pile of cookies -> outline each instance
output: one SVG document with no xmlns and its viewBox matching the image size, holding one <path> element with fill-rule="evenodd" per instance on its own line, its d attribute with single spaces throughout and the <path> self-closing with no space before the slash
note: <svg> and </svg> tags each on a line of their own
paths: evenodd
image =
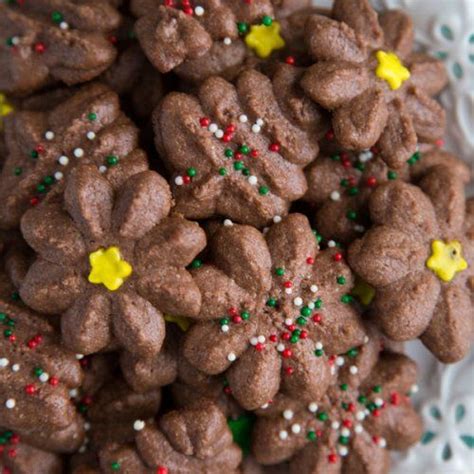
<svg viewBox="0 0 474 474">
<path fill-rule="evenodd" d="M 443 149 L 444 111 L 435 98 L 448 81 L 441 62 L 413 50 L 413 24 L 402 11 L 376 12 L 367 0 L 335 0 L 332 10 L 317 9 L 309 0 L 6 0 L 0 1 L 0 327 L 0 466 L 2 474 L 141 474 L 388 473 L 391 450 L 405 450 L 418 441 L 424 429 L 409 397 L 416 391 L 417 367 L 403 352 L 403 341 L 418 339 L 443 363 L 457 362 L 468 354 L 474 337 L 474 200 L 466 200 L 464 189 L 471 179 L 469 168 Z"/>
</svg>

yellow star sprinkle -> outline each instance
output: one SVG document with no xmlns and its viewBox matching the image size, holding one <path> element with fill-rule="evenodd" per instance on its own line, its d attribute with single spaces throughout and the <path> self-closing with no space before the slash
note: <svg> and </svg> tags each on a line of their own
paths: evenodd
<svg viewBox="0 0 474 474">
<path fill-rule="evenodd" d="M 168 322 L 177 324 L 182 331 L 185 332 L 188 330 L 191 324 L 190 320 L 187 318 L 180 316 L 164 315 L 164 319 Z"/>
<path fill-rule="evenodd" d="M 352 295 L 356 296 L 363 305 L 367 306 L 371 303 L 375 296 L 375 289 L 367 283 L 361 279 L 357 279 L 354 287 L 351 292 Z"/>
<path fill-rule="evenodd" d="M 251 26 L 250 33 L 246 36 L 245 41 L 247 46 L 255 51 L 258 56 L 263 59 L 269 57 L 274 50 L 283 48 L 285 46 L 285 42 L 280 35 L 280 31 L 281 27 L 279 22 L 274 21 L 268 26 L 263 24 L 261 25 L 255 25 Z"/>
<path fill-rule="evenodd" d="M 0 131 L 3 127 L 3 117 L 7 116 L 8 115 L 14 111 L 13 107 L 8 102 L 4 94 L 0 93 Z"/>
<path fill-rule="evenodd" d="M 431 270 L 444 282 L 450 282 L 455 277 L 456 273 L 460 272 L 468 268 L 468 265 L 466 261 L 462 256 L 462 247 L 460 242 L 456 241 L 451 241 L 446 243 L 440 240 L 434 240 L 432 243 L 432 254 L 426 262 L 427 267 Z"/>
<path fill-rule="evenodd" d="M 103 248 L 89 254 L 89 260 L 91 267 L 91 271 L 88 278 L 89 282 L 95 284 L 103 284 L 109 291 L 115 291 L 121 287 L 126 278 L 130 276 L 132 272 L 132 268 L 129 263 L 122 259 L 119 248 L 114 246 L 112 246 L 105 250 Z"/>
<path fill-rule="evenodd" d="M 376 52 L 376 57 L 379 63 L 375 72 L 377 76 L 387 82 L 392 90 L 396 90 L 400 88 L 404 81 L 408 80 L 410 77 L 410 72 L 402 63 L 396 54 L 380 50 Z"/>
</svg>

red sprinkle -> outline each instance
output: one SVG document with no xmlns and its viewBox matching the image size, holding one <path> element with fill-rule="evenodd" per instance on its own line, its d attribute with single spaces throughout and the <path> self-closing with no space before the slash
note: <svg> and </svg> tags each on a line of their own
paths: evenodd
<svg viewBox="0 0 474 474">
<path fill-rule="evenodd" d="M 54 376 L 49 379 L 49 384 L 52 386 L 57 386 L 59 382 L 59 379 L 56 377 Z"/>
<path fill-rule="evenodd" d="M 375 408 L 377 409 L 375 409 L 372 411 L 372 415 L 376 417 L 379 417 L 381 413 L 379 409 Z"/>
<path fill-rule="evenodd" d="M 329 463 L 334 464 L 337 462 L 337 457 L 335 453 L 332 453 L 328 455 L 328 459 Z"/>
<path fill-rule="evenodd" d="M 285 373 L 288 375 L 292 375 L 294 372 L 294 368 L 289 366 L 285 368 Z"/>
<path fill-rule="evenodd" d="M 223 390 L 225 394 L 230 395 L 232 392 L 232 390 L 230 386 L 225 386 Z"/>
<path fill-rule="evenodd" d="M 157 469 L 156 474 L 168 474 L 168 468 L 167 468 L 163 466 L 159 466 Z"/>
<path fill-rule="evenodd" d="M 314 322 L 320 324 L 322 320 L 322 316 L 318 313 L 317 313 L 312 316 L 313 323 Z"/>
<path fill-rule="evenodd" d="M 264 347 L 265 347 L 263 343 L 258 343 L 255 345 L 255 349 L 259 352 L 263 351 Z"/>
<path fill-rule="evenodd" d="M 285 332 L 285 334 L 284 332 L 281 336 L 281 338 L 284 340 L 289 340 L 291 336 L 290 333 Z"/>
<path fill-rule="evenodd" d="M 235 324 L 240 324 L 242 321 L 242 317 L 238 315 L 237 315 L 232 318 L 232 319 Z"/>
<path fill-rule="evenodd" d="M 333 130 L 329 130 L 327 133 L 326 131 L 325 138 L 330 141 L 334 140 L 334 135 L 335 137 Z"/>
<path fill-rule="evenodd" d="M 209 126 L 211 122 L 209 118 L 205 117 L 204 117 L 200 119 L 199 122 L 202 127 L 207 127 Z"/>
<path fill-rule="evenodd" d="M 396 406 L 400 404 L 400 396 L 397 392 L 393 392 L 390 396 L 390 403 Z"/>
<path fill-rule="evenodd" d="M 283 286 L 286 288 L 292 288 L 293 285 L 291 281 L 287 281 L 283 283 Z"/>
<path fill-rule="evenodd" d="M 34 44 L 34 51 L 39 54 L 43 54 L 46 50 L 46 47 L 44 43 L 40 42 Z"/>
<path fill-rule="evenodd" d="M 300 339 L 306 339 L 308 337 L 308 333 L 307 332 L 303 330 L 304 331 L 301 331 L 300 335 Z"/>
<path fill-rule="evenodd" d="M 292 357 L 292 353 L 291 349 L 287 349 L 289 348 L 282 350 L 282 354 L 283 358 L 288 358 Z"/>
<path fill-rule="evenodd" d="M 294 65 L 295 63 L 295 58 L 292 56 L 287 56 L 285 60 L 286 64 L 290 65 Z"/>
<path fill-rule="evenodd" d="M 9 449 L 8 451 L 8 455 L 10 458 L 14 458 L 16 457 L 17 453 L 16 449 Z"/>
<path fill-rule="evenodd" d="M 277 340 L 277 336 L 273 334 L 269 336 L 269 340 L 272 342 L 276 342 Z"/>
<path fill-rule="evenodd" d="M 351 428 L 352 426 L 352 421 L 348 419 L 344 419 L 346 420 L 343 420 L 343 426 L 348 427 L 346 428 Z"/>
<path fill-rule="evenodd" d="M 16 433 L 12 435 L 9 441 L 10 441 L 10 443 L 15 445 L 20 443 L 20 436 Z"/>
<path fill-rule="evenodd" d="M 377 182 L 377 181 L 376 177 L 372 176 L 367 179 L 366 183 L 368 187 L 372 187 L 376 186 Z"/>
<path fill-rule="evenodd" d="M 255 149 L 252 149 L 250 153 L 250 156 L 254 158 L 257 158 L 259 155 L 259 151 Z"/>
<path fill-rule="evenodd" d="M 337 262 L 338 262 L 342 261 L 343 257 L 342 253 L 338 252 L 339 253 L 334 254 L 333 259 Z"/>
<path fill-rule="evenodd" d="M 12 334 L 13 335 L 8 336 L 10 337 L 8 338 L 11 343 L 15 343 L 16 341 L 16 336 Z"/>
<path fill-rule="evenodd" d="M 356 405 L 355 407 L 354 403 L 349 403 L 348 407 L 348 411 L 352 413 L 356 410 Z"/>
<path fill-rule="evenodd" d="M 25 392 L 29 395 L 34 395 L 36 393 L 36 389 L 34 385 L 33 384 L 29 384 L 25 386 Z"/>
<path fill-rule="evenodd" d="M 39 204 L 39 198 L 37 197 L 32 197 L 30 200 L 30 204 L 33 206 L 37 206 L 35 205 Z"/>
<path fill-rule="evenodd" d="M 280 145 L 277 143 L 273 143 L 269 145 L 269 150 L 273 152 L 279 152 L 280 150 Z"/>
<path fill-rule="evenodd" d="M 310 265 L 313 265 L 315 260 L 314 259 L 313 257 L 309 257 L 306 259 L 306 263 Z"/>
<path fill-rule="evenodd" d="M 183 183 L 186 184 L 190 184 L 192 180 L 190 179 L 192 178 L 186 175 L 182 177 L 183 179 Z"/>
</svg>

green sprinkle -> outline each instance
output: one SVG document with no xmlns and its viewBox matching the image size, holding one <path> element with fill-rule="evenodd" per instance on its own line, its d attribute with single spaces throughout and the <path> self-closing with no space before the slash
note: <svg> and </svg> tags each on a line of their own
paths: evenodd
<svg viewBox="0 0 474 474">
<path fill-rule="evenodd" d="M 294 344 L 298 342 L 299 340 L 299 336 L 297 336 L 293 335 L 292 337 L 291 335 L 290 342 Z"/>
<path fill-rule="evenodd" d="M 308 306 L 305 306 L 300 310 L 300 314 L 305 317 L 309 317 L 310 316 L 312 311 L 311 310 Z"/>
<path fill-rule="evenodd" d="M 19 176 L 21 175 L 23 171 L 21 167 L 16 167 L 14 170 L 14 175 Z"/>
<path fill-rule="evenodd" d="M 356 348 L 352 348 L 346 353 L 348 357 L 353 358 L 355 358 L 358 354 L 358 349 Z"/>
<path fill-rule="evenodd" d="M 336 281 L 337 281 L 338 284 L 343 285 L 346 283 L 346 278 L 343 276 L 338 276 Z"/>
<path fill-rule="evenodd" d="M 393 180 L 397 179 L 398 176 L 396 172 L 390 170 L 389 172 L 388 170 L 387 177 L 389 180 Z"/>
<path fill-rule="evenodd" d="M 278 276 L 283 276 L 285 272 L 284 268 L 280 267 L 279 267 L 275 269 L 275 274 Z"/>
<path fill-rule="evenodd" d="M 37 151 L 36 150 L 32 150 L 30 154 L 31 157 L 35 159 L 37 159 L 39 155 Z"/>
<path fill-rule="evenodd" d="M 89 121 L 95 121 L 97 118 L 97 114 L 93 112 L 92 112 L 88 114 L 88 117 L 87 115 Z"/>
<path fill-rule="evenodd" d="M 114 155 L 110 155 L 106 157 L 106 162 L 108 166 L 115 166 L 117 165 L 119 160 L 117 156 Z"/>
<path fill-rule="evenodd" d="M 354 221 L 357 217 L 357 212 L 353 210 L 349 210 L 346 214 L 346 217 L 350 220 Z"/>
<path fill-rule="evenodd" d="M 239 150 L 240 150 L 240 152 L 246 155 L 250 152 L 250 148 L 246 145 L 242 145 Z"/>
<path fill-rule="evenodd" d="M 13 292 L 11 296 L 12 300 L 15 301 L 19 301 L 20 299 L 19 293 L 17 292 Z"/>
<path fill-rule="evenodd" d="M 360 162 L 358 162 L 355 164 L 355 168 L 362 172 L 365 170 L 365 164 Z"/>
<path fill-rule="evenodd" d="M 44 370 L 39 367 L 35 367 L 37 368 L 34 368 L 34 375 L 38 377 L 43 374 Z"/>
<path fill-rule="evenodd" d="M 276 307 L 277 303 L 277 300 L 274 298 L 272 297 L 267 300 L 266 305 L 270 307 Z"/>
<path fill-rule="evenodd" d="M 360 395 L 357 400 L 360 404 L 364 404 L 364 406 L 367 401 L 367 397 L 363 395 Z"/>
<path fill-rule="evenodd" d="M 230 324 L 229 323 L 229 319 L 227 318 L 221 318 L 219 322 L 221 326 L 226 325 Z"/>
<path fill-rule="evenodd" d="M 51 18 L 54 23 L 58 24 L 62 22 L 63 20 L 63 16 L 60 12 L 56 11 L 55 11 L 51 14 Z"/>
<path fill-rule="evenodd" d="M 314 354 L 317 356 L 315 357 L 320 357 L 324 355 L 324 351 L 321 349 L 316 349 L 314 352 Z"/>
<path fill-rule="evenodd" d="M 6 337 L 10 337 L 13 333 L 14 332 L 10 329 L 6 329 L 4 332 L 4 336 Z"/>
<path fill-rule="evenodd" d="M 234 169 L 238 171 L 238 170 L 242 170 L 245 166 L 243 162 L 241 161 L 235 161 L 233 165 Z"/>
<path fill-rule="evenodd" d="M 224 153 L 227 158 L 232 158 L 234 156 L 234 152 L 231 149 L 227 148 Z"/>
<path fill-rule="evenodd" d="M 219 172 L 219 175 L 224 176 L 226 176 L 227 172 L 226 168 L 220 168 L 218 172 Z"/>
<path fill-rule="evenodd" d="M 328 416 L 326 412 L 321 412 L 317 414 L 317 418 L 321 421 L 327 421 L 329 417 Z"/>
<path fill-rule="evenodd" d="M 269 192 L 269 188 L 265 186 L 260 186 L 259 189 L 259 194 L 263 195 L 267 195 Z"/>
<path fill-rule="evenodd" d="M 313 431 L 309 431 L 307 434 L 307 439 L 311 441 L 312 441 L 316 440 L 317 436 L 315 432 Z"/>
<path fill-rule="evenodd" d="M 5 320 L 7 317 L 6 313 L 2 313 L 4 312 L 0 313 L 0 322 L 6 321 Z"/>
<path fill-rule="evenodd" d="M 353 301 L 353 297 L 351 295 L 347 294 L 346 294 L 341 297 L 341 302 L 347 304 L 351 303 Z"/>
<path fill-rule="evenodd" d="M 36 190 L 40 193 L 42 193 L 46 192 L 46 188 L 45 185 L 41 184 L 39 184 L 36 186 Z"/>
<path fill-rule="evenodd" d="M 120 470 L 121 466 L 119 462 L 117 461 L 111 463 L 111 468 L 113 471 L 117 471 Z"/>
<path fill-rule="evenodd" d="M 190 267 L 193 269 L 197 269 L 201 267 L 202 265 L 202 260 L 200 259 L 194 259 L 191 264 Z"/>
<path fill-rule="evenodd" d="M 340 389 L 343 391 L 347 391 L 348 387 L 348 384 L 346 383 L 344 383 L 340 385 Z"/>
<path fill-rule="evenodd" d="M 332 159 L 330 160 L 336 161 L 340 161 L 340 155 L 336 154 L 334 156 L 333 154 L 330 158 Z"/>
<path fill-rule="evenodd" d="M 320 309 L 322 307 L 323 303 L 321 299 L 319 298 L 314 302 L 315 306 L 316 309 Z"/>
<path fill-rule="evenodd" d="M 52 176 L 46 176 L 43 181 L 44 184 L 48 186 L 52 185 L 55 181 L 55 178 Z"/>
<path fill-rule="evenodd" d="M 383 388 L 379 385 L 377 385 L 373 387 L 373 392 L 376 393 L 381 393 L 382 389 Z"/>
<path fill-rule="evenodd" d="M 349 185 L 349 181 L 348 180 L 344 178 L 344 180 L 343 178 L 340 182 L 340 185 L 343 187 L 347 187 Z"/>
<path fill-rule="evenodd" d="M 248 24 L 243 22 L 238 22 L 237 25 L 238 30 L 240 34 L 246 34 L 249 28 Z"/>
<path fill-rule="evenodd" d="M 249 176 L 250 174 L 250 170 L 248 168 L 244 168 L 242 171 L 242 174 L 245 176 Z"/>
<path fill-rule="evenodd" d="M 349 437 L 341 436 L 340 436 L 338 440 L 340 444 L 345 445 L 347 445 L 349 442 Z"/>
<path fill-rule="evenodd" d="M 193 177 L 195 177 L 197 173 L 196 169 L 193 167 L 191 167 L 187 169 L 187 175 L 192 178 Z"/>
<path fill-rule="evenodd" d="M 348 193 L 350 196 L 354 196 L 358 194 L 359 193 L 359 189 L 358 188 L 354 186 L 354 187 L 349 188 Z"/>
<path fill-rule="evenodd" d="M 241 311 L 241 316 L 243 320 L 248 320 L 250 317 L 250 313 L 247 311 L 243 311 L 242 313 Z"/>
<path fill-rule="evenodd" d="M 268 27 L 272 25 L 273 21 L 271 17 L 267 15 L 265 15 L 262 19 L 262 24 Z"/>
<path fill-rule="evenodd" d="M 307 324 L 307 322 L 306 318 L 300 316 L 300 317 L 297 318 L 296 321 L 298 325 L 303 326 Z"/>
</svg>

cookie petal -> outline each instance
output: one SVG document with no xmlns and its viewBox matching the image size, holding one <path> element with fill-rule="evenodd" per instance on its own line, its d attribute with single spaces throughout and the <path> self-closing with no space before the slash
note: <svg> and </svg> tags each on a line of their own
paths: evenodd
<svg viewBox="0 0 474 474">
<path fill-rule="evenodd" d="M 474 329 L 473 307 L 470 297 L 465 288 L 455 285 L 443 286 L 442 292 L 437 304 L 430 324 L 421 338 L 424 345 L 441 361 L 445 363 L 452 363 L 461 360 L 469 351 L 472 344 Z"/>
<path fill-rule="evenodd" d="M 378 141 L 386 125 L 388 118 L 388 111 L 384 95 L 381 91 L 374 89 L 369 89 L 355 98 L 349 103 L 336 110 L 333 115 L 333 126 L 335 134 L 343 147 L 358 150 L 370 148 Z"/>
<path fill-rule="evenodd" d="M 382 13 L 379 17 L 380 25 L 384 33 L 385 46 L 391 51 L 395 52 L 401 59 L 405 59 L 411 52 L 413 47 L 414 33 L 413 22 L 410 16 L 399 10 L 392 10 Z"/>
<path fill-rule="evenodd" d="M 377 288 L 396 282 L 415 270 L 423 268 L 427 257 L 428 249 L 420 242 L 409 235 L 387 226 L 378 226 L 367 232 L 362 239 L 357 240 L 349 247 L 348 260 L 353 269 L 363 280 Z"/>
<path fill-rule="evenodd" d="M 84 165 L 76 168 L 71 171 L 64 193 L 65 205 L 67 210 L 82 233 L 86 238 L 96 239 L 101 238 L 110 227 L 113 204 L 113 191 L 108 181 L 102 177 L 96 167 L 92 165 Z"/>
<path fill-rule="evenodd" d="M 444 110 L 439 103 L 427 96 L 421 89 L 415 88 L 411 88 L 408 93 L 405 101 L 408 111 L 412 117 L 413 124 L 418 137 L 419 141 L 434 142 L 444 136 L 445 126 L 445 114 Z"/>
<path fill-rule="evenodd" d="M 150 303 L 136 294 L 120 293 L 113 298 L 113 328 L 114 334 L 126 350 L 134 354 L 144 357 L 149 358 L 157 355 L 160 350 L 164 340 L 165 334 L 165 323 L 162 314 Z"/>
<path fill-rule="evenodd" d="M 377 144 L 377 147 L 383 156 L 385 162 L 392 168 L 401 168 L 417 149 L 417 137 L 411 117 L 406 108 L 401 100 L 396 99 L 388 105 L 389 119 L 385 128 Z"/>
<path fill-rule="evenodd" d="M 378 21 L 378 16 L 368 0 L 335 0 L 332 11 L 332 16 L 339 21 L 344 22 L 365 39 L 373 50 L 383 45 L 384 35 Z"/>
<path fill-rule="evenodd" d="M 223 372 L 231 365 L 234 358 L 231 354 L 238 358 L 246 350 L 249 345 L 249 339 L 255 334 L 256 328 L 256 321 L 251 319 L 241 324 L 233 325 L 231 330 L 226 333 L 223 332 L 219 324 L 215 322 L 201 322 L 196 324 L 189 329 L 185 335 L 183 352 L 185 357 L 193 366 L 206 373 L 211 374 L 218 374 Z"/>
<path fill-rule="evenodd" d="M 411 85 L 424 91 L 428 96 L 437 96 L 448 83 L 448 75 L 444 64 L 431 56 L 421 53 L 413 53 L 407 58 L 407 63 L 411 74 L 410 81 Z"/>
<path fill-rule="evenodd" d="M 296 474 L 305 472 L 331 474 L 337 474 L 341 473 L 342 458 L 338 455 L 335 463 L 328 463 L 328 456 L 334 452 L 327 444 L 319 443 L 314 444 L 312 443 L 307 446 L 295 456 L 290 463 L 290 474 Z M 356 471 L 347 471 L 350 472 L 358 472 Z"/>
<path fill-rule="evenodd" d="M 40 259 L 38 259 L 30 268 L 23 281 L 20 290 L 20 295 L 23 302 L 37 311 L 49 314 L 59 314 L 63 312 L 73 304 L 76 299 L 82 292 L 85 286 L 85 282 L 81 275 L 74 268 L 60 265 Z"/>
<path fill-rule="evenodd" d="M 341 61 L 353 63 L 360 63 L 367 59 L 367 47 L 363 39 L 351 28 L 345 23 L 335 21 L 327 17 L 319 15 L 312 15 L 307 21 L 305 26 L 306 34 L 306 40 L 310 54 L 315 59 L 319 61 Z"/>
<path fill-rule="evenodd" d="M 68 214 L 62 210 L 60 205 L 52 203 L 46 204 L 38 208 L 33 208 L 26 212 L 22 218 L 21 227 L 23 236 L 30 246 L 46 260 L 60 264 L 71 264 L 84 257 L 86 250 L 84 241 L 79 231 Z"/>
<path fill-rule="evenodd" d="M 379 324 L 386 335 L 396 341 L 405 341 L 414 339 L 421 335 L 427 328 L 433 315 L 440 291 L 440 283 L 436 276 L 428 271 L 422 271 L 410 275 L 386 287 L 378 289 L 371 308 L 371 313 L 375 321 Z"/>
<path fill-rule="evenodd" d="M 354 437 L 352 444 L 352 449 L 344 461 L 344 472 L 369 472 L 372 474 L 382 474 L 389 471 L 390 463 L 390 456 L 389 451 L 376 445 L 367 433 L 362 433 Z"/>
<path fill-rule="evenodd" d="M 171 207 L 171 192 L 164 178 L 152 171 L 145 171 L 130 177 L 121 189 L 113 210 L 112 223 L 114 228 L 118 230 L 118 234 L 122 237 L 136 240 L 142 237 L 165 217 L 168 215 Z"/>
<path fill-rule="evenodd" d="M 61 331 L 64 344 L 71 350 L 81 354 L 91 354 L 100 351 L 109 345 L 112 339 L 111 328 L 111 308 L 109 299 L 103 293 L 97 292 L 88 292 L 77 300 L 64 314 L 61 320 Z"/>
<path fill-rule="evenodd" d="M 318 62 L 307 69 L 301 81 L 301 85 L 305 91 L 312 99 L 323 107 L 332 110 L 344 105 L 351 101 L 365 91 L 370 86 L 369 75 L 367 68 L 346 62 Z"/>
<path fill-rule="evenodd" d="M 140 295 L 148 300 L 162 312 L 173 315 L 194 317 L 199 313 L 201 302 L 201 296 L 198 288 L 191 276 L 184 268 L 179 268 L 168 266 L 163 266 L 158 269 L 149 271 L 147 274 L 141 275 L 137 283 L 138 291 Z"/>
<path fill-rule="evenodd" d="M 239 359 L 231 366 L 226 375 L 232 390 L 232 394 L 242 407 L 247 410 L 254 410 L 262 406 L 272 400 L 279 390 L 280 386 L 280 381 L 281 359 L 275 349 L 268 345 L 261 353 L 252 347 L 245 351 Z"/>
</svg>

